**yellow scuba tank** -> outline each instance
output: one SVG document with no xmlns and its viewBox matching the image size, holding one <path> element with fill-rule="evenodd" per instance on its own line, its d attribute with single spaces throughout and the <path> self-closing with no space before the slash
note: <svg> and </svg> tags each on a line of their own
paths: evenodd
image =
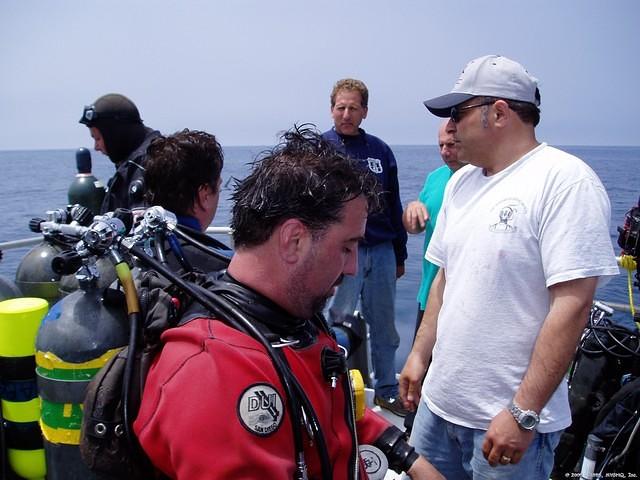
<svg viewBox="0 0 640 480">
<path fill-rule="evenodd" d="M 43 299 L 26 297 L 11 299 L 0 302 L 0 375 L 2 385 L 1 406 L 3 422 L 3 434 L 8 462 L 15 473 L 27 479 L 43 479 L 46 473 L 45 454 L 38 421 L 40 414 L 40 403 L 37 395 L 35 375 L 35 339 L 38 328 L 48 309 L 48 303 Z"/>
<path fill-rule="evenodd" d="M 76 152 L 76 164 L 78 173 L 68 189 L 68 200 L 70 205 L 79 204 L 89 209 L 95 215 L 99 215 L 102 202 L 105 195 L 105 186 L 91 173 L 92 167 L 91 155 L 89 150 L 85 148 L 79 148 Z"/>
</svg>

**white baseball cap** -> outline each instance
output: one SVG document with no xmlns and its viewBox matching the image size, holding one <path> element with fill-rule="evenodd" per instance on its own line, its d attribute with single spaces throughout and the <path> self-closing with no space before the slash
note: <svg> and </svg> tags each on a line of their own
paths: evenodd
<svg viewBox="0 0 640 480">
<path fill-rule="evenodd" d="M 487 96 L 530 103 L 538 106 L 540 102 L 536 95 L 538 88 L 538 80 L 529 74 L 523 66 L 507 57 L 496 55 L 487 55 L 470 61 L 463 70 L 450 93 L 422 102 L 431 113 L 439 117 L 448 117 L 453 107 L 470 99 L 477 96 Z"/>
</svg>

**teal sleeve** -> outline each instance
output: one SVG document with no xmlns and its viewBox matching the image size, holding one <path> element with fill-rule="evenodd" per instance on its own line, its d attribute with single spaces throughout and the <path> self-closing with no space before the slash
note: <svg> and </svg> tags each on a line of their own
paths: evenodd
<svg viewBox="0 0 640 480">
<path fill-rule="evenodd" d="M 432 236 L 439 211 L 441 207 L 445 187 L 453 172 L 445 165 L 430 173 L 420 194 L 419 199 L 425 206 L 429 214 L 429 220 L 426 222 L 424 244 L 422 254 L 422 277 L 417 299 L 421 309 L 425 309 L 428 293 L 439 267 L 426 260 L 424 256 Z"/>
</svg>

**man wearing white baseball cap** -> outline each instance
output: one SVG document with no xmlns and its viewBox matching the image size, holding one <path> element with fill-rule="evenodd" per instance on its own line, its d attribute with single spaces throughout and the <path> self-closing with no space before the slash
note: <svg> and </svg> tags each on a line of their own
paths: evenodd
<svg viewBox="0 0 640 480">
<path fill-rule="evenodd" d="M 431 288 L 422 323 L 400 378 L 400 393 L 406 408 L 418 408 L 410 442 L 448 478 L 501 479 L 548 479 L 553 465 L 553 453 L 563 429 L 572 423 L 564 377 L 587 319 L 597 281 L 619 273 L 609 235 L 610 204 L 605 189 L 595 173 L 581 159 L 537 141 L 534 129 L 540 118 L 538 81 L 519 64 L 503 56 L 487 55 L 468 63 L 450 93 L 423 102 L 429 111 L 438 117 L 450 117 L 460 161 L 469 163 L 453 176 L 446 187 L 443 203 L 426 258 L 441 268 Z M 426 371 L 424 386 L 419 385 Z"/>
</svg>

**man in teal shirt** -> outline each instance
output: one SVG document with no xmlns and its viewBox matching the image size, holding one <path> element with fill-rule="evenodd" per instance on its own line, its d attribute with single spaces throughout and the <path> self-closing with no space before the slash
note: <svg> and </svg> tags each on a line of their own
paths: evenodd
<svg viewBox="0 0 640 480">
<path fill-rule="evenodd" d="M 425 252 L 433 234 L 437 217 L 442 203 L 445 186 L 455 171 L 465 165 L 457 159 L 457 146 L 453 136 L 454 131 L 449 124 L 447 118 L 440 126 L 438 134 L 438 141 L 441 157 L 446 164 L 429 173 L 418 199 L 409 203 L 403 213 L 403 224 L 408 233 L 415 234 L 425 232 L 424 246 L 423 253 Z M 416 332 L 420 324 L 426 304 L 429 290 L 438 270 L 437 266 L 426 260 L 423 255 L 422 279 L 417 299 L 419 304 L 416 322 Z"/>
</svg>

